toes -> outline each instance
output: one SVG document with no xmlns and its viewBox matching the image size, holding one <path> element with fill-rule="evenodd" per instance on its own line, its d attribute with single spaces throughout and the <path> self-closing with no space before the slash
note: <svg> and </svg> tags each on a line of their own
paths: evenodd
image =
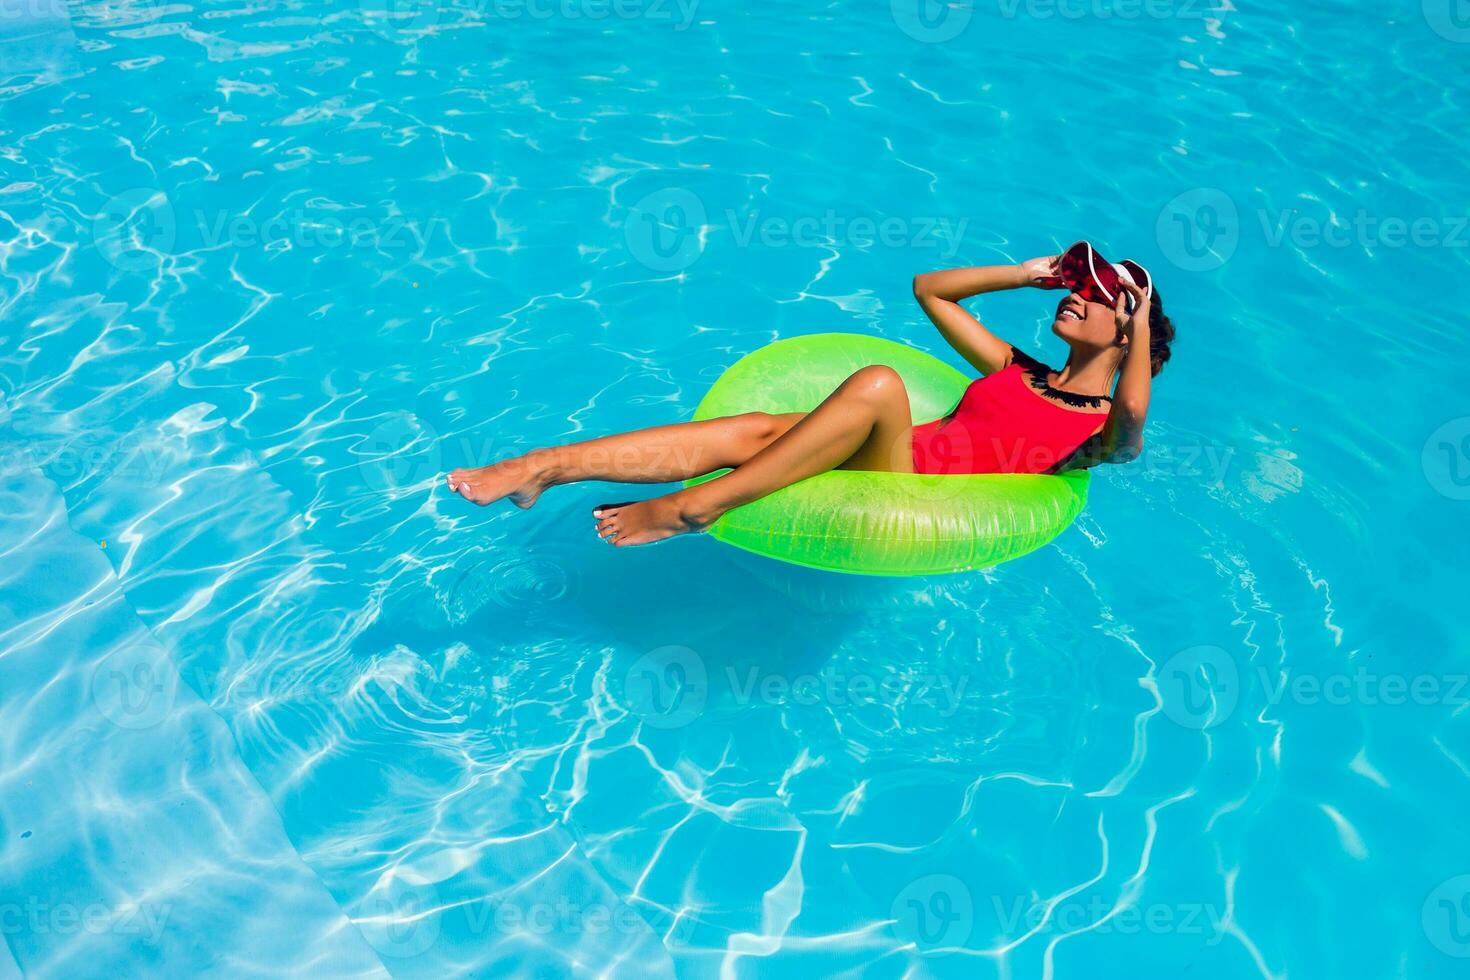
<svg viewBox="0 0 1470 980">
<path fill-rule="evenodd" d="M 622 519 L 622 509 L 635 502 L 624 502 L 598 505 L 593 511 L 593 515 L 597 520 L 597 534 L 604 541 L 615 546 L 621 546 L 629 542 L 625 542 L 628 533 Z"/>
</svg>

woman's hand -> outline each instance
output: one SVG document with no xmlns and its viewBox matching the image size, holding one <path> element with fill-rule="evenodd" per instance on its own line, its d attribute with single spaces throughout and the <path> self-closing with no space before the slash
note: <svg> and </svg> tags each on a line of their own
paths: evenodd
<svg viewBox="0 0 1470 980">
<path fill-rule="evenodd" d="M 1033 258 L 1019 264 L 1027 285 L 1047 289 L 1055 289 L 1064 287 L 1060 275 L 1060 254 Z"/>
<path fill-rule="evenodd" d="M 1141 338 L 1147 348 L 1151 307 L 1151 297 L 1135 284 L 1119 279 L 1119 285 L 1122 290 L 1115 304 L 1115 320 L 1119 333 L 1129 340 L 1130 347 L 1136 343 L 1136 338 Z M 1130 296 L 1133 301 L 1133 308 L 1130 314 L 1127 310 L 1127 300 Z"/>
</svg>

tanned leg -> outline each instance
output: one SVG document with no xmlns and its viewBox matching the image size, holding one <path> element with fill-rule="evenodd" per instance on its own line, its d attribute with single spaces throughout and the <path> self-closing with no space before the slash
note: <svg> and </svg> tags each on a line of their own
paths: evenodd
<svg viewBox="0 0 1470 980">
<path fill-rule="evenodd" d="M 683 480 L 724 468 L 740 466 L 785 432 L 801 418 L 801 413 L 777 415 L 750 413 L 703 421 L 661 426 L 554 448 L 542 449 L 486 467 L 456 469 L 447 475 L 448 487 L 473 502 L 482 505 L 507 497 L 521 508 L 529 508 L 549 486 L 589 480 L 635 483 L 662 483 Z"/>
<path fill-rule="evenodd" d="M 803 479 L 835 468 L 912 473 L 912 424 L 908 397 L 901 378 L 890 367 L 874 366 L 859 370 L 813 411 L 802 418 L 780 436 L 729 473 L 700 485 L 640 503 L 602 506 L 594 510 L 599 536 L 618 546 L 645 544 L 678 534 L 704 530 L 727 511 Z"/>
</svg>

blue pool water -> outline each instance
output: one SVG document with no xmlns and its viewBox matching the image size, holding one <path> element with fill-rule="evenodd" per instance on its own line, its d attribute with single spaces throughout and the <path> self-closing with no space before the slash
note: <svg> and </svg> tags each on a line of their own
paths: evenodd
<svg viewBox="0 0 1470 980">
<path fill-rule="evenodd" d="M 0 977 L 340 976 L 1444 978 L 1470 975 L 1470 648 L 1464 627 L 1470 438 L 1465 317 L 1469 27 L 1449 0 L 1378 5 L 1082 2 L 739 4 L 731 0 L 34 2 L 0 10 Z M 1049 547 L 987 573 L 882 583 L 777 566 L 699 538 L 616 552 L 593 538 L 588 510 L 618 489 L 561 488 L 530 511 L 471 507 L 439 486 L 442 471 L 566 440 L 686 418 L 723 367 L 772 339 L 835 330 L 875 334 L 948 355 L 908 295 L 914 272 L 1042 255 L 1084 236 L 1152 267 L 1180 336 L 1156 389 L 1144 459 L 1096 474 L 1088 511 Z M 979 304 L 996 331 L 1047 357 L 1050 298 L 1025 292 Z"/>
</svg>

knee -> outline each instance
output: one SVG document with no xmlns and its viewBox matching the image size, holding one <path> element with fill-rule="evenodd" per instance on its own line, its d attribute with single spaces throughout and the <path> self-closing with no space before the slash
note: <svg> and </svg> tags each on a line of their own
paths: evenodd
<svg viewBox="0 0 1470 980">
<path fill-rule="evenodd" d="M 777 420 L 775 416 L 762 412 L 750 412 L 738 416 L 742 436 L 753 441 L 764 444 L 775 438 L 777 434 Z"/>
<path fill-rule="evenodd" d="M 872 365 L 860 369 L 851 375 L 844 386 L 862 396 L 877 399 L 906 397 L 903 381 L 898 373 L 892 368 L 885 365 Z"/>
</svg>

